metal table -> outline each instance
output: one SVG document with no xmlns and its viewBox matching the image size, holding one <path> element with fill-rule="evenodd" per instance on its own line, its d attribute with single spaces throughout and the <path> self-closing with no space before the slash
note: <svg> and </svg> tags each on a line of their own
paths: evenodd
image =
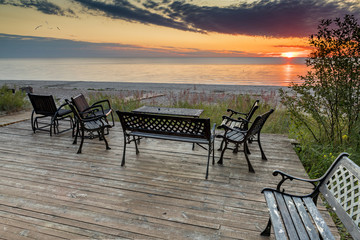
<svg viewBox="0 0 360 240">
<path fill-rule="evenodd" d="M 158 107 L 150 106 L 143 106 L 139 108 L 132 111 L 132 112 L 139 113 L 156 114 L 163 115 L 167 115 L 182 116 L 199 118 L 202 113 L 205 110 L 201 109 L 178 108 Z"/>
</svg>

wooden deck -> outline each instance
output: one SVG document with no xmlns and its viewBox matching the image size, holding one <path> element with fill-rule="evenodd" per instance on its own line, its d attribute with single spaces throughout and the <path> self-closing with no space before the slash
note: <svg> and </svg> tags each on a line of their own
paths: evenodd
<svg viewBox="0 0 360 240">
<path fill-rule="evenodd" d="M 266 239 L 274 239 L 258 235 L 267 223 L 269 214 L 261 191 L 262 187 L 274 187 L 279 179 L 271 174 L 274 169 L 279 169 L 302 177 L 307 176 L 287 137 L 279 135 L 263 135 L 262 142 L 268 161 L 262 161 L 257 143 L 250 145 L 251 158 L 256 174 L 249 173 L 243 153 L 234 154 L 230 151 L 226 151 L 223 166 L 215 165 L 210 167 L 209 180 L 204 180 L 206 168 L 207 151 L 197 147 L 193 151 L 190 144 L 150 139 L 143 139 L 139 147 L 140 153 L 137 157 L 132 143 L 127 149 L 126 167 L 120 167 L 123 148 L 123 136 L 119 122 L 111 131 L 107 138 L 112 149 L 107 151 L 102 141 L 85 139 L 82 154 L 75 154 L 79 145 L 72 145 L 71 132 L 51 137 L 45 132 L 32 133 L 29 120 L 0 127 L 0 239 Z M 326 211 L 321 207 L 322 211 L 335 234 L 336 230 Z M 215 151 L 217 160 L 221 152 Z M 220 142 L 216 142 L 217 148 Z"/>
</svg>

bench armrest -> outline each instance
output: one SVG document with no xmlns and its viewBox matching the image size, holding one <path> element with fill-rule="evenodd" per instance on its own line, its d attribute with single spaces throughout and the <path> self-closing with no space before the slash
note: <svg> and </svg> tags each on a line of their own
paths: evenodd
<svg viewBox="0 0 360 240">
<path fill-rule="evenodd" d="M 306 179 L 293 176 L 279 170 L 275 170 L 273 173 L 273 176 L 278 176 L 279 174 L 282 178 L 277 185 L 276 190 L 280 192 L 284 192 L 285 190 L 286 189 L 281 189 L 283 183 L 287 181 L 288 180 L 292 181 L 294 180 L 309 183 L 313 185 L 314 189 L 317 187 L 320 180 L 321 179 Z"/>
</svg>

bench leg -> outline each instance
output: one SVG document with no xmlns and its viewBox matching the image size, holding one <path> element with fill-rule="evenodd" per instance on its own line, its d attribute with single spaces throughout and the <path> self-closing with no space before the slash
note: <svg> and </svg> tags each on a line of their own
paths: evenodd
<svg viewBox="0 0 360 240">
<path fill-rule="evenodd" d="M 205 179 L 208 179 L 209 168 L 210 156 L 212 151 L 211 147 L 211 143 L 209 144 L 208 153 L 208 157 L 207 164 L 206 175 Z"/>
<path fill-rule="evenodd" d="M 268 223 L 266 227 L 260 235 L 263 236 L 270 236 L 271 230 L 271 224 L 272 226 L 271 221 L 271 220 L 270 217 Z"/>
<path fill-rule="evenodd" d="M 136 141 L 135 136 L 133 136 L 133 140 L 135 144 L 136 152 L 136 154 L 139 154 L 139 152 L 137 144 L 137 139 Z"/>
<path fill-rule="evenodd" d="M 125 164 L 125 158 L 126 148 L 127 142 L 126 144 L 126 139 L 124 136 L 124 140 L 123 155 L 121 165 L 122 166 L 126 165 Z"/>
<path fill-rule="evenodd" d="M 244 152 L 246 160 L 248 164 L 249 172 L 255 173 L 255 172 L 252 166 L 248 157 L 247 148 L 248 148 L 247 143 L 247 141 L 244 141 Z"/>
<path fill-rule="evenodd" d="M 214 150 L 215 146 L 215 142 L 214 144 L 215 140 L 216 139 L 213 139 L 212 144 L 212 165 L 216 164 L 215 163 L 215 153 L 214 155 L 215 152 L 215 148 Z"/>
</svg>

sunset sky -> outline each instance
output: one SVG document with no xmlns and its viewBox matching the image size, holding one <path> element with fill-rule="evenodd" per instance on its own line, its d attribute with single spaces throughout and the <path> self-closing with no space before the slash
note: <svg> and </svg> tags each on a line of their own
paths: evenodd
<svg viewBox="0 0 360 240">
<path fill-rule="evenodd" d="M 278 56 L 291 57 L 295 56 L 306 57 L 309 52 L 308 35 L 316 33 L 316 27 L 321 19 L 333 19 L 350 13 L 360 18 L 360 0 L 273 0 L 246 1 L 238 0 L 183 0 L 179 1 L 165 0 L 6 0 L 0 0 L 0 57 L 169 57 L 174 56 L 197 57 L 255 57 Z"/>
</svg>

